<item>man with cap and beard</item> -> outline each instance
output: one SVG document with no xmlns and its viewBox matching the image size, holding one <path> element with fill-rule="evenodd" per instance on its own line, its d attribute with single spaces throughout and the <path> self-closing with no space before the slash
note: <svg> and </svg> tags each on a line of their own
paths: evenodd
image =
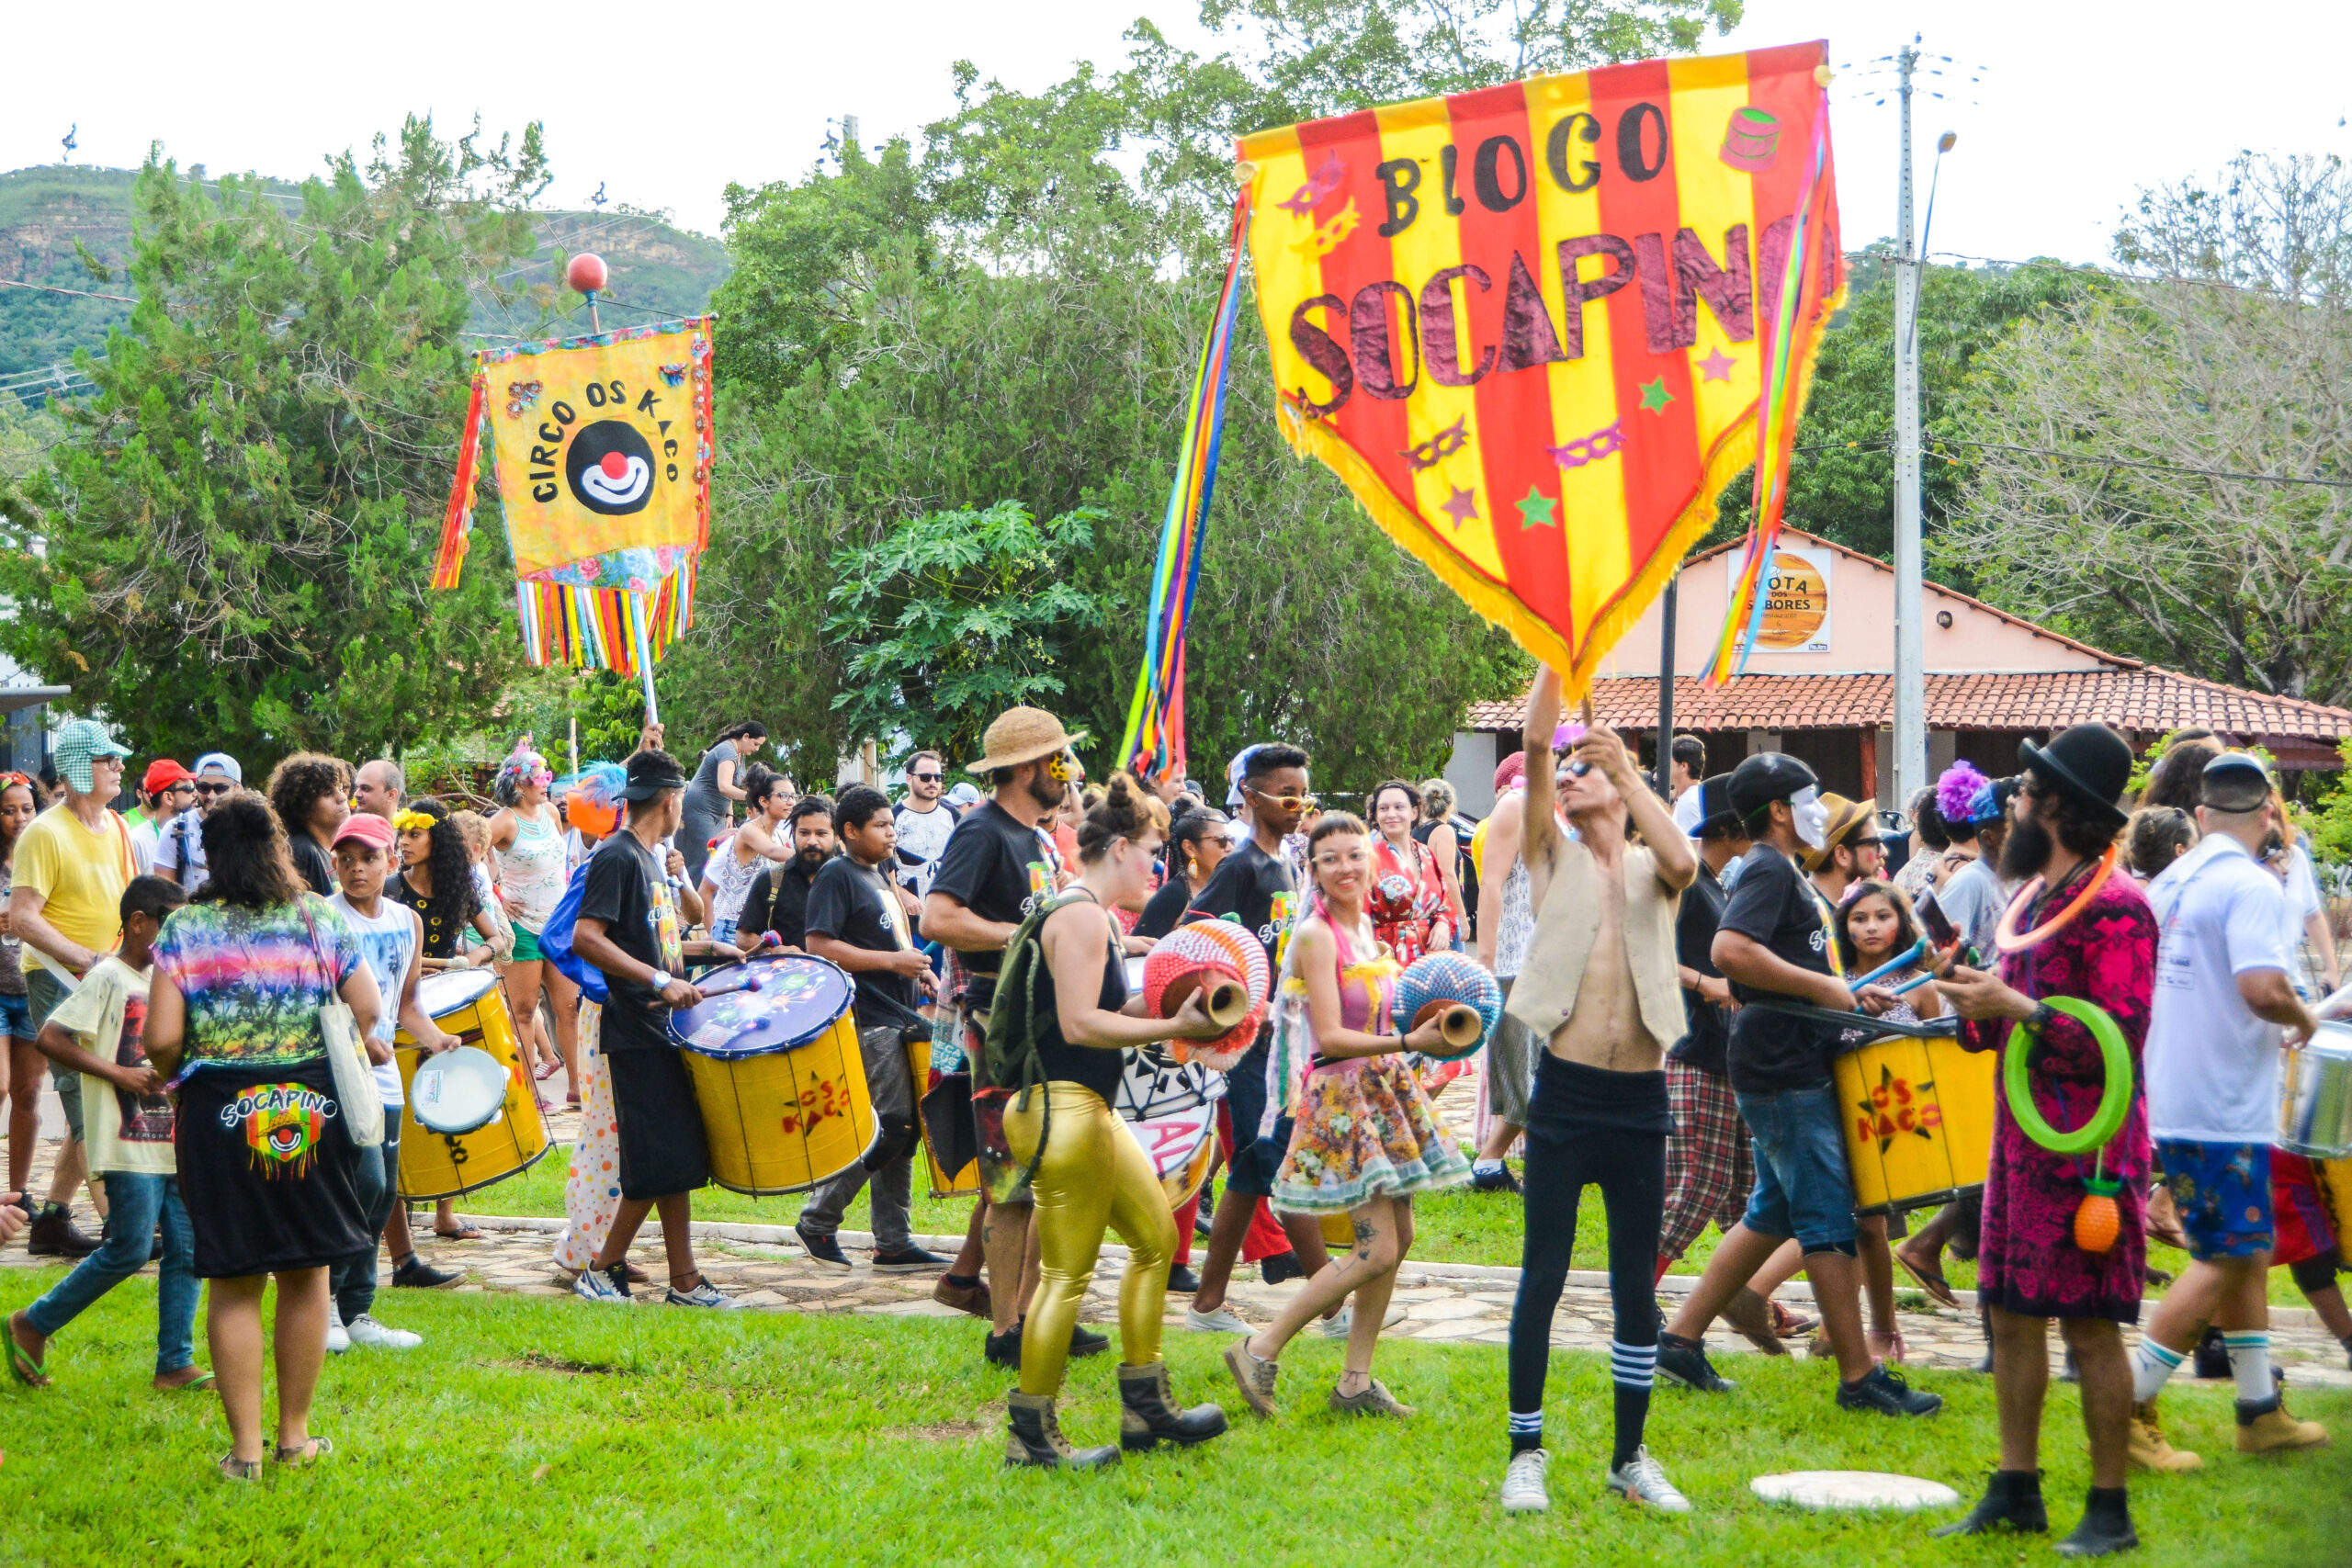
<svg viewBox="0 0 2352 1568">
<path fill-rule="evenodd" d="M 1973 1514 L 1938 1534 L 2047 1529 L 2037 1451 L 2048 1377 L 2047 1322 L 2056 1319 L 2078 1372 L 2093 1474 L 2087 1508 L 2078 1529 L 2057 1547 L 2063 1556 L 2099 1555 L 2136 1545 L 2124 1495 L 2133 1377 L 2120 1326 L 2138 1320 L 2144 1263 L 2145 1183 L 2151 1159 L 2144 1105 L 2134 1095 L 2122 1126 L 2094 1160 L 2052 1153 L 2025 1134 L 2005 1096 L 1996 1096 L 1994 1135 L 1984 1189 L 1977 1292 L 1987 1318 L 2000 1415 L 2000 1463 Z M 2026 1052 L 2036 1112 L 2053 1128 L 2083 1127 L 2110 1088 L 2100 1047 L 2087 1027 L 2044 998 L 2076 998 L 2106 1012 L 2134 1053 L 2147 1041 L 2157 959 L 2156 919 L 2130 876 L 2118 873 L 2116 836 L 2127 819 L 2116 802 L 2130 784 L 2131 747 L 2104 725 L 2086 724 L 2063 732 L 2046 747 L 2021 745 L 2019 785 L 2010 802 L 2000 873 L 2023 889 L 1995 927 L 2007 934 L 1996 975 L 1965 965 L 1953 968 L 1939 988 L 1964 1021 L 1961 1044 L 1974 1051 Z M 2076 1221 L 2098 1173 L 2112 1182 L 2117 1234 L 2102 1251 L 2076 1246 Z"/>
<path fill-rule="evenodd" d="M 922 908 L 921 936 L 960 952 L 970 979 L 957 1005 L 957 1039 L 976 1083 L 1004 948 L 1029 912 L 1053 894 L 1055 875 L 1047 840 L 1037 828 L 1062 802 L 1074 770 L 1069 750 L 1086 737 L 1069 733 L 1056 716 L 1036 707 L 1017 706 L 998 716 L 983 734 L 984 755 L 967 769 L 990 785 L 988 800 L 961 817 L 942 852 Z M 1040 1266 L 1029 1226 L 1032 1206 L 1024 1186 L 1016 1199 L 993 1203 L 983 1193 L 972 1220 L 989 1275 L 985 1291 L 972 1266 L 972 1236 L 934 1291 L 935 1299 L 966 1311 L 987 1310 L 993 1325 L 983 1345 L 987 1361 L 1018 1370 L 1023 1316 Z M 1074 1325 L 1070 1353 L 1088 1356 L 1107 1348 L 1108 1337 Z"/>
<path fill-rule="evenodd" d="M 1827 812 L 1810 768 L 1786 753 L 1766 753 L 1745 760 L 1732 774 L 1725 794 L 1754 840 L 1710 952 L 1741 1005 L 1731 1024 L 1726 1066 L 1740 1114 L 1750 1132 L 1758 1174 L 1744 1217 L 1720 1242 L 1704 1274 L 1660 1339 L 1657 1371 L 1672 1382 L 1710 1393 L 1732 1391 L 1703 1355 L 1703 1332 L 1786 1238 L 1798 1239 L 1839 1373 L 1838 1407 L 1894 1416 L 1928 1416 L 1942 1406 L 1939 1396 L 1909 1389 L 1900 1375 L 1872 1361 L 1861 1319 L 1854 1194 L 1831 1063 L 1840 1030 L 1757 1004 L 1788 1000 L 1840 1012 L 1883 1012 L 1894 998 L 1878 987 L 1855 993 L 1839 974 L 1831 909 L 1796 863 L 1799 852 L 1826 844 Z"/>
<path fill-rule="evenodd" d="M 2161 932 L 2146 1051 L 2146 1101 L 2149 1127 L 2193 1258 L 2152 1314 L 2134 1359 L 2132 1459 L 2154 1469 L 2197 1469 L 2197 1456 L 2171 1450 L 2156 1428 L 2154 1399 L 2211 1317 L 2222 1327 L 2237 1388 L 2235 1447 L 2242 1454 L 2312 1447 L 2328 1440 L 2323 1426 L 2287 1415 L 2270 1376 L 2266 1280 L 2276 1233 L 2268 1166 L 2279 1100 L 2280 1043 L 2305 1045 L 2317 1024 L 2294 990 L 2281 937 L 2283 889 L 2256 859 L 2278 815 L 2270 779 L 2256 757 L 2223 751 L 2202 769 L 2197 818 L 2204 838 L 2151 882 L 2146 891 Z"/>
</svg>

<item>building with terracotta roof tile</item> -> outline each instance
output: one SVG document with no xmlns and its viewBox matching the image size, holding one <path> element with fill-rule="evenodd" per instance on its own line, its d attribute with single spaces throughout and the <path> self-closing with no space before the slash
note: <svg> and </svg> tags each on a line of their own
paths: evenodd
<svg viewBox="0 0 2352 1568">
<path fill-rule="evenodd" d="M 1759 645 L 1738 679 L 1708 690 L 1695 674 L 1711 658 L 1741 546 L 1728 544 L 1690 558 L 1680 577 L 1676 630 L 1674 728 L 1705 741 L 1709 773 L 1724 771 L 1753 751 L 1780 750 L 1801 756 L 1830 789 L 1854 798 L 1875 797 L 1892 775 L 1894 574 L 1887 563 L 1792 528 L 1778 550 Z M 1926 689 L 1930 775 L 1963 757 L 1995 776 L 2016 771 L 2018 744 L 2087 720 L 2110 724 L 2139 747 L 2186 726 L 2205 726 L 2233 743 L 2263 745 L 2284 770 L 2338 769 L 2337 741 L 2352 734 L 2352 711 L 2221 684 L 2100 650 L 1930 581 L 1924 586 Z M 1661 641 L 1660 610 L 1656 604 L 1615 648 L 1591 691 L 1595 717 L 1655 747 Z M 1520 746 L 1524 698 L 1473 705 L 1446 772 L 1467 810 L 1479 815 L 1491 805 L 1494 764 Z"/>
</svg>

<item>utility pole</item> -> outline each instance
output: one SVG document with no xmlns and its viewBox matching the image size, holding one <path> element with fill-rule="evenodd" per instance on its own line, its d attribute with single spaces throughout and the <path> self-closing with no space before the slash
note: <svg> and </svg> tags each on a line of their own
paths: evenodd
<svg viewBox="0 0 2352 1568">
<path fill-rule="evenodd" d="M 1915 43 L 1898 51 L 1900 146 L 1894 336 L 1895 340 L 1894 543 L 1895 615 L 1893 755 L 1894 805 L 1900 810 L 1927 782 L 1927 728 L 1925 714 L 1921 512 L 1921 441 L 1917 320 L 1923 265 L 1913 247 L 1912 107 L 1914 73 L 1921 55 Z"/>
<path fill-rule="evenodd" d="M 1668 580 L 1660 600 L 1662 640 L 1659 670 L 1658 720 L 1654 784 L 1659 796 L 1670 803 L 1671 750 L 1674 735 L 1674 682 L 1676 674 L 1677 603 L 1679 592 L 1679 571 Z"/>
</svg>

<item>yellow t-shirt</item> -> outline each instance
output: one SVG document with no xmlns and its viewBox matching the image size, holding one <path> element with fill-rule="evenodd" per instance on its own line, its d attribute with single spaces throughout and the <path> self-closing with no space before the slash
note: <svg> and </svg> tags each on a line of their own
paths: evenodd
<svg viewBox="0 0 2352 1568">
<path fill-rule="evenodd" d="M 99 829 L 94 832 L 62 804 L 40 813 L 20 836 L 13 854 L 12 884 L 17 892 L 30 891 L 43 899 L 42 918 L 66 937 L 95 952 L 107 952 L 118 946 L 120 932 L 119 904 L 131 870 L 128 829 L 114 811 L 107 810 Z"/>
</svg>

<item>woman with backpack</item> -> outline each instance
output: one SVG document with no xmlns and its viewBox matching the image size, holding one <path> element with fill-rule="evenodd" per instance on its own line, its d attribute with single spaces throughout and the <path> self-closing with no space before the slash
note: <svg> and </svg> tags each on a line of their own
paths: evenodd
<svg viewBox="0 0 2352 1568">
<path fill-rule="evenodd" d="M 1150 1018 L 1126 987 L 1122 933 L 1111 911 L 1142 902 L 1169 820 L 1165 807 L 1131 775 L 1120 773 L 1078 829 L 1079 879 L 1024 920 L 1006 950 L 987 1043 L 993 1085 L 1013 1091 L 1003 1104 L 1004 1145 L 1033 1191 L 1042 1272 L 1021 1340 L 1020 1382 L 1009 1397 L 1008 1464 L 1090 1470 L 1117 1462 L 1121 1450 L 1148 1450 L 1167 1440 L 1187 1448 L 1223 1434 L 1227 1418 L 1214 1404 L 1181 1412 L 1171 1404 L 1160 1342 L 1166 1282 L 1176 1238 L 1170 1206 L 1152 1163 L 1114 1106 L 1126 1049 L 1172 1038 L 1208 1040 L 1220 1034 L 1197 991 L 1172 1019 Z M 1074 1450 L 1058 1429 L 1055 1413 L 1071 1337 L 1107 1227 L 1130 1248 L 1120 1288 L 1120 1446 Z"/>
</svg>

